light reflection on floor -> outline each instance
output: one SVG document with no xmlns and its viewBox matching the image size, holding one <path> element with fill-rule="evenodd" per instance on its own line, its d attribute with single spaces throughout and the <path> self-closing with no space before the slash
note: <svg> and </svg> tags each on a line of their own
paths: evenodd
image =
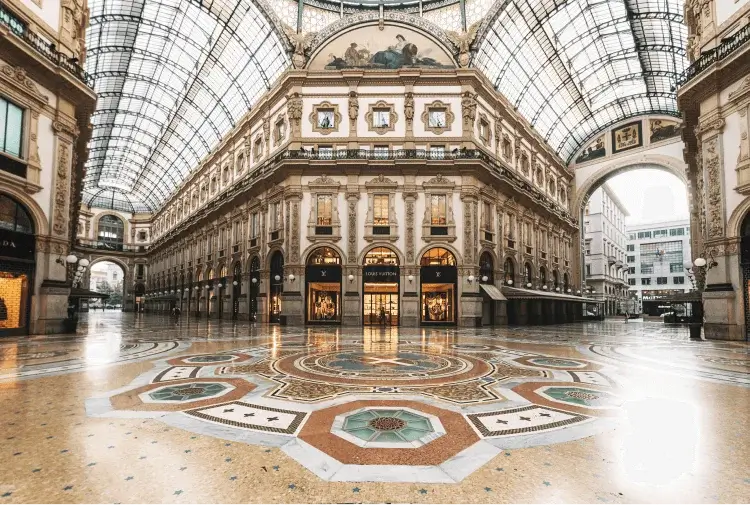
<svg viewBox="0 0 750 505">
<path fill-rule="evenodd" d="M 184 318 L 176 323 L 168 318 L 108 312 L 92 314 L 82 322 L 79 335 L 0 340 L 0 417 L 4 471 L 0 480 L 0 500 L 7 502 L 489 502 L 743 502 L 750 496 L 750 436 L 745 420 L 750 409 L 750 356 L 747 343 L 689 342 L 686 329 L 655 323 L 604 322 L 550 327 L 477 329 L 287 328 Z"/>
</svg>

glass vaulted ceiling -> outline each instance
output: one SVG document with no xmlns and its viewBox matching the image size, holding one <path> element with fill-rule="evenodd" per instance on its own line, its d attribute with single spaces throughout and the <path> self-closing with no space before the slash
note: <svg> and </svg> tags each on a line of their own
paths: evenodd
<svg viewBox="0 0 750 505">
<path fill-rule="evenodd" d="M 84 203 L 128 211 L 155 211 L 289 64 L 282 44 L 256 0 L 90 0 L 91 20 L 87 35 L 86 70 L 96 78 L 95 88 L 99 96 L 84 188 Z M 498 12 L 476 43 L 475 64 L 564 159 L 569 160 L 587 140 L 607 126 L 631 116 L 653 112 L 677 115 L 674 87 L 677 75 L 685 69 L 686 28 L 683 23 L 683 0 L 505 0 L 493 10 L 493 0 L 466 0 L 458 10 L 454 0 L 424 1 L 425 9 L 462 17 L 471 25 L 477 12 Z M 269 7 L 296 27 L 296 0 L 274 0 Z M 342 9 L 341 3 L 333 0 L 302 0 L 308 14 Z M 418 11 L 419 1 L 382 1 L 386 10 Z M 343 13 L 370 8 L 380 0 L 344 1 Z M 302 25 L 304 31 L 318 31 L 323 27 Z"/>
<path fill-rule="evenodd" d="M 289 64 L 281 42 L 264 15 L 251 0 L 90 0 L 90 25 L 87 31 L 87 50 L 86 69 L 94 78 L 98 98 L 97 109 L 92 117 L 93 131 L 84 183 L 83 203 L 133 211 L 156 211 L 170 194 L 235 124 Z"/>
<path fill-rule="evenodd" d="M 687 29 L 683 22 L 683 0 L 507 0 L 480 44 L 474 62 L 558 153 L 568 162 L 586 140 L 604 128 L 627 117 L 645 113 L 677 114 L 675 88 L 677 76 L 687 67 L 686 52 Z"/>
</svg>

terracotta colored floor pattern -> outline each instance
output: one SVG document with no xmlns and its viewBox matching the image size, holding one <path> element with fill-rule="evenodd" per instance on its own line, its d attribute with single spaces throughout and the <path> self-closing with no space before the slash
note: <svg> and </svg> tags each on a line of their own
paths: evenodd
<svg viewBox="0 0 750 505">
<path fill-rule="evenodd" d="M 590 503 L 671 502 L 747 502 L 750 497 L 750 432 L 746 422 L 750 407 L 750 349 L 746 343 L 690 342 L 685 328 L 652 323 L 614 321 L 549 327 L 476 329 L 284 328 L 226 321 L 182 320 L 177 324 L 164 317 L 109 312 L 84 318 L 77 337 L 50 336 L 0 340 L 0 449 L 4 468 L 0 476 L 0 503 L 61 502 L 206 502 L 415 502 L 583 502 Z"/>
</svg>

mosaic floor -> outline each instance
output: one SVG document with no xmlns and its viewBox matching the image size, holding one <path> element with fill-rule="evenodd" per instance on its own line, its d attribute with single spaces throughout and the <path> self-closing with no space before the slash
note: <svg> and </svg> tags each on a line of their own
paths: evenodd
<svg viewBox="0 0 750 505">
<path fill-rule="evenodd" d="M 334 502 L 607 502 L 747 502 L 750 498 L 750 346 L 740 343 L 688 341 L 687 329 L 652 323 L 618 321 L 534 328 L 458 329 L 281 328 L 230 322 L 181 320 L 113 312 L 88 315 L 77 337 L 50 336 L 0 340 L 0 417 L 3 470 L 0 474 L 0 502 Z"/>
</svg>

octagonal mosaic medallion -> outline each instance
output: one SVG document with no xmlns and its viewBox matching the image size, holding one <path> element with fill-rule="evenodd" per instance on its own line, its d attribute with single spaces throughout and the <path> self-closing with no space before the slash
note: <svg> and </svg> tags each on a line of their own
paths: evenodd
<svg viewBox="0 0 750 505">
<path fill-rule="evenodd" d="M 141 399 L 145 403 L 154 403 L 187 402 L 219 397 L 224 395 L 235 388 L 231 384 L 220 382 L 198 382 L 183 384 L 166 386 L 139 394 Z"/>
<path fill-rule="evenodd" d="M 445 434 L 442 424 L 438 418 L 432 415 L 402 407 L 393 409 L 371 408 L 366 408 L 340 415 L 334 419 L 331 432 L 336 435 L 361 447 L 370 448 L 399 448 L 420 447 Z"/>
<path fill-rule="evenodd" d="M 539 395 L 555 402 L 575 405 L 592 409 L 613 408 L 617 407 L 619 403 L 614 395 L 608 392 L 599 390 L 579 387 L 565 386 L 544 386 L 535 392 Z"/>
</svg>

